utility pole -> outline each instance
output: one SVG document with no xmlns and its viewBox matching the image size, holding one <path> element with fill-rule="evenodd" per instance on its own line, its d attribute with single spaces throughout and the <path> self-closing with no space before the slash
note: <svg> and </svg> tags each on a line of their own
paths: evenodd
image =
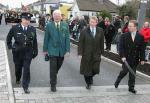
<svg viewBox="0 0 150 103">
<path fill-rule="evenodd" d="M 117 0 L 117 4 L 120 5 L 120 2 L 121 1 Z"/>
<path fill-rule="evenodd" d="M 146 14 L 146 9 L 148 0 L 141 0 L 140 3 L 140 4 L 138 12 L 138 19 L 137 17 L 138 25 L 138 30 L 140 30 L 144 23 L 145 18 Z"/>
<path fill-rule="evenodd" d="M 44 0 L 41 0 L 41 6 L 42 16 L 44 13 Z"/>
</svg>

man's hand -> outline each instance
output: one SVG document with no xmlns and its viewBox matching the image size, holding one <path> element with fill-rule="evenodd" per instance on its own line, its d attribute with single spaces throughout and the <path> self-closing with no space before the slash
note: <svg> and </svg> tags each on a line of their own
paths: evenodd
<svg viewBox="0 0 150 103">
<path fill-rule="evenodd" d="M 81 55 L 78 56 L 80 60 L 82 57 Z"/>
<path fill-rule="evenodd" d="M 124 57 L 121 59 L 123 63 L 124 61 L 125 63 L 126 58 Z"/>
<path fill-rule="evenodd" d="M 49 53 L 47 52 L 43 52 L 44 55 L 47 55 Z"/>
<path fill-rule="evenodd" d="M 143 65 L 146 63 L 143 61 L 141 61 L 140 64 Z"/>
<path fill-rule="evenodd" d="M 69 57 L 70 55 L 70 53 L 68 51 L 65 55 L 65 57 Z"/>
</svg>

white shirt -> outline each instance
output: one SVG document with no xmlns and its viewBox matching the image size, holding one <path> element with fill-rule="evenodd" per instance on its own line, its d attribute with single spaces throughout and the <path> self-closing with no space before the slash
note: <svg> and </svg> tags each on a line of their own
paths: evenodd
<svg viewBox="0 0 150 103">
<path fill-rule="evenodd" d="M 136 34 L 136 32 L 133 32 L 131 33 L 132 39 L 134 41 Z"/>
<path fill-rule="evenodd" d="M 23 30 L 27 30 L 27 27 L 26 27 L 22 25 Z"/>
<path fill-rule="evenodd" d="M 55 24 L 56 28 L 58 24 L 59 27 L 60 29 L 60 22 L 57 23 L 56 21 Z"/>
<path fill-rule="evenodd" d="M 96 27 L 92 28 L 94 27 L 90 27 L 91 33 L 92 31 L 94 38 L 96 34 Z"/>
</svg>

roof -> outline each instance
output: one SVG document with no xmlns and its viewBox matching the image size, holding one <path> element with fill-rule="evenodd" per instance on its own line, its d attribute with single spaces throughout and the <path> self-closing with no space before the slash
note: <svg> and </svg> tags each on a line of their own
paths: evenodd
<svg viewBox="0 0 150 103">
<path fill-rule="evenodd" d="M 116 5 L 110 1 L 108 0 L 102 0 L 100 3 L 100 0 L 76 0 L 77 4 L 79 8 L 79 10 L 84 11 L 98 11 L 96 12 L 100 11 L 105 10 L 110 12 L 113 13 L 117 12 L 117 5 Z"/>
<path fill-rule="evenodd" d="M 43 3 L 43 4 L 55 4 L 59 3 L 60 0 L 43 0 Z M 34 2 L 32 5 L 34 6 L 41 5 L 42 3 L 41 1 L 36 1 L 38 2 Z"/>
<path fill-rule="evenodd" d="M 0 8 L 7 8 L 7 7 L 0 3 Z"/>
<path fill-rule="evenodd" d="M 60 2 L 60 0 L 46 0 L 45 3 L 50 4 L 56 4 Z"/>
</svg>

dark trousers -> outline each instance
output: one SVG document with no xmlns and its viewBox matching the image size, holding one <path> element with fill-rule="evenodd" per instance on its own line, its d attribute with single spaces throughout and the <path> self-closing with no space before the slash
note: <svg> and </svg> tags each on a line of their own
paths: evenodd
<svg viewBox="0 0 150 103">
<path fill-rule="evenodd" d="M 27 88 L 29 87 L 30 79 L 30 66 L 32 59 L 32 53 L 33 53 L 31 48 L 25 48 L 23 49 L 18 51 L 12 50 L 14 63 L 15 65 L 15 69 L 16 81 L 20 81 L 22 75 L 23 73 L 22 84 L 23 88 Z M 22 70 L 23 68 L 23 72 Z"/>
<path fill-rule="evenodd" d="M 120 82 L 127 74 L 129 71 L 129 78 L 128 83 L 129 89 L 134 89 L 135 83 L 135 76 L 131 74 L 125 64 L 123 64 L 122 67 L 123 69 L 120 73 L 116 81 L 116 83 L 118 83 L 119 85 Z M 136 67 L 138 66 L 132 65 L 130 65 L 133 71 L 136 73 Z"/>
<path fill-rule="evenodd" d="M 84 74 L 84 77 L 86 84 L 92 84 L 93 82 L 93 76 L 85 76 Z"/>
<path fill-rule="evenodd" d="M 62 65 L 64 60 L 64 57 L 62 57 L 50 56 L 50 82 L 51 86 L 55 86 L 57 83 L 57 76 L 58 72 Z"/>
<path fill-rule="evenodd" d="M 113 37 L 105 37 L 106 43 L 106 48 L 107 50 L 111 50 L 112 38 Z"/>
</svg>

